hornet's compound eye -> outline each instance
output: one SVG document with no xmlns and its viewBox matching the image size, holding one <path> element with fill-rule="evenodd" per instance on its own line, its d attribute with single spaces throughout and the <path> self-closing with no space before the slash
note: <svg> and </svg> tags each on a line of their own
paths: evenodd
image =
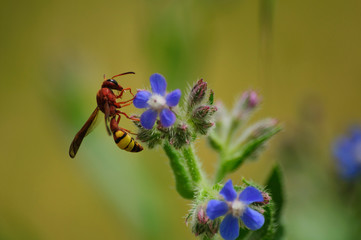
<svg viewBox="0 0 361 240">
<path fill-rule="evenodd" d="M 112 79 L 108 79 L 107 81 L 112 83 L 116 85 L 117 86 L 119 86 L 116 80 Z"/>
</svg>

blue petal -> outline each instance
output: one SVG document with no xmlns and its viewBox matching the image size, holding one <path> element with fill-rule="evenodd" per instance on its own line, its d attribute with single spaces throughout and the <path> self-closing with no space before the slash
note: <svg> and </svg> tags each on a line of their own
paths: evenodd
<svg viewBox="0 0 361 240">
<path fill-rule="evenodd" d="M 208 217 L 212 220 L 226 214 L 228 210 L 228 206 L 226 202 L 217 200 L 210 200 L 207 205 L 207 207 L 206 212 Z"/>
<path fill-rule="evenodd" d="M 146 108 L 148 107 L 148 103 L 147 103 L 152 94 L 150 92 L 146 91 L 142 90 L 144 91 L 139 91 L 136 95 L 133 101 L 134 106 L 137 108 Z"/>
<path fill-rule="evenodd" d="M 181 95 L 181 90 L 179 89 L 177 89 L 173 91 L 168 94 L 167 94 L 166 98 L 166 102 L 168 106 L 172 107 L 176 106 L 179 102 Z"/>
<path fill-rule="evenodd" d="M 220 226 L 220 233 L 222 237 L 226 240 L 232 240 L 236 239 L 239 235 L 239 222 L 238 218 L 234 217 L 232 214 L 228 214 L 223 220 Z"/>
<path fill-rule="evenodd" d="M 265 220 L 263 215 L 255 210 L 248 207 L 245 210 L 245 211 L 241 217 L 242 220 L 247 227 L 252 230 L 256 230 L 260 229 L 263 225 Z"/>
<path fill-rule="evenodd" d="M 248 186 L 241 192 L 239 196 L 239 200 L 248 205 L 254 202 L 262 202 L 264 199 L 262 195 L 261 190 L 260 192 L 257 188 L 250 186 Z"/>
<path fill-rule="evenodd" d="M 351 140 L 353 143 L 357 143 L 361 141 L 361 129 L 358 127 L 353 127 L 351 130 Z"/>
<path fill-rule="evenodd" d="M 169 127 L 173 125 L 176 119 L 176 117 L 174 113 L 170 110 L 166 108 L 167 109 L 163 109 L 160 113 L 160 120 L 163 127 Z"/>
<path fill-rule="evenodd" d="M 153 93 L 156 93 L 160 95 L 164 96 L 166 92 L 167 83 L 165 79 L 161 74 L 156 73 L 150 76 L 150 80 L 151 86 Z"/>
<path fill-rule="evenodd" d="M 333 149 L 334 155 L 337 159 L 338 169 L 343 178 L 347 180 L 351 180 L 357 177 L 361 172 L 361 165 L 358 161 L 359 156 L 358 158 L 356 151 L 357 144 L 361 144 L 360 143 L 354 143 L 351 139 L 347 138 L 344 137 L 337 140 L 335 144 Z"/>
<path fill-rule="evenodd" d="M 237 193 L 233 187 L 231 178 L 230 180 L 228 180 L 220 192 L 220 193 L 226 200 L 231 202 L 235 200 L 237 196 Z"/>
<path fill-rule="evenodd" d="M 156 120 L 158 114 L 157 111 L 151 110 L 153 109 L 148 109 L 141 115 L 140 120 L 142 126 L 147 129 L 152 129 Z"/>
</svg>

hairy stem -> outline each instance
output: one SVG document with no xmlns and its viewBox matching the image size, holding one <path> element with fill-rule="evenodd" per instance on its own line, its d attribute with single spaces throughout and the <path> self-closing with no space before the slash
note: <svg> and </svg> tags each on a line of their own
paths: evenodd
<svg viewBox="0 0 361 240">
<path fill-rule="evenodd" d="M 188 172 L 186 168 L 184 160 L 179 152 L 173 147 L 168 143 L 163 144 L 163 148 L 167 155 L 169 159 L 171 168 L 172 168 L 175 177 L 176 185 L 177 192 L 184 198 L 189 199 L 193 199 L 195 195 L 195 190 L 191 177 Z"/>
<path fill-rule="evenodd" d="M 198 187 L 199 185 L 203 180 L 203 175 L 201 171 L 199 160 L 197 156 L 196 156 L 194 152 L 194 148 L 192 144 L 184 148 L 183 149 L 183 156 L 185 161 L 188 168 L 189 173 L 194 184 L 194 187 Z"/>
</svg>

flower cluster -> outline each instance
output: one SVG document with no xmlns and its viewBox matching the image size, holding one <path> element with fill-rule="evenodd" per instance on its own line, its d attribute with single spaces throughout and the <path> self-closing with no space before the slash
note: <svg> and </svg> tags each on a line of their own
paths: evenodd
<svg viewBox="0 0 361 240">
<path fill-rule="evenodd" d="M 239 234 L 239 227 L 240 229 L 239 220 L 241 219 L 245 226 L 252 230 L 257 230 L 263 226 L 265 219 L 263 215 L 257 211 L 248 206 L 251 204 L 257 202 L 263 202 L 264 200 L 262 193 L 257 189 L 251 186 L 246 187 L 237 198 L 237 193 L 233 187 L 231 179 L 224 186 L 220 192 L 224 199 L 225 200 L 209 200 L 206 211 L 209 218 L 213 220 L 221 216 L 225 215 L 225 216 L 220 226 L 220 233 L 223 238 L 227 240 L 233 240 L 237 238 Z"/>
<path fill-rule="evenodd" d="M 160 144 L 165 140 L 177 149 L 190 144 L 196 137 L 196 133 L 205 135 L 214 124 L 212 117 L 217 110 L 213 103 L 214 93 L 210 91 L 207 103 L 203 103 L 207 92 L 207 83 L 200 79 L 190 91 L 185 101 L 184 107 L 177 108 L 182 92 L 178 89 L 166 94 L 166 89 L 167 83 L 164 77 L 157 73 L 150 76 L 150 80 L 152 92 L 145 90 L 138 91 L 133 101 L 135 107 L 146 109 L 140 116 L 140 123 L 134 122 L 139 129 L 138 135 L 138 139 L 147 143 L 150 148 Z M 157 128 L 153 128 L 156 122 Z M 156 120 L 159 115 L 159 121 Z"/>
<path fill-rule="evenodd" d="M 207 103 L 204 103 L 204 101 L 207 89 L 207 83 L 200 79 L 193 87 L 190 92 L 187 105 L 188 107 L 188 112 L 190 116 L 191 123 L 194 128 L 196 132 L 202 135 L 206 135 L 209 129 L 214 125 L 213 118 L 212 118 L 214 114 L 217 110 L 217 106 L 213 106 L 213 100 L 214 94 L 211 90 L 209 96 Z"/>
<path fill-rule="evenodd" d="M 277 166 L 266 183 L 268 187 L 267 191 L 260 191 L 258 185 L 242 180 L 248 187 L 233 186 L 231 179 L 222 186 L 221 182 L 230 173 L 239 169 L 241 165 L 258 154 L 271 137 L 281 130 L 277 120 L 270 118 L 259 121 L 250 126 L 245 126 L 247 121 L 259 106 L 260 98 L 256 92 L 252 90 L 245 92 L 238 100 L 230 112 L 221 104 L 214 106 L 214 92 L 207 89 L 208 85 L 203 79 L 198 80 L 183 98 L 183 102 L 180 104 L 181 91 L 179 89 L 166 93 L 167 82 L 161 74 L 153 74 L 150 78 L 151 87 L 152 91 L 142 90 L 138 91 L 133 101 L 135 107 L 145 109 L 140 117 L 140 121 L 133 121 L 138 128 L 137 139 L 147 144 L 149 149 L 161 145 L 167 156 L 175 178 L 175 189 L 183 198 L 192 200 L 192 207 L 186 219 L 186 223 L 190 225 L 193 233 L 200 239 L 218 239 L 220 234 L 225 240 L 233 240 L 245 235 L 249 239 L 272 239 L 277 236 L 281 236 L 277 229 L 281 224 L 278 211 L 282 208 L 282 181 L 281 172 Z M 213 177 L 214 183 L 212 184 L 203 171 L 193 143 L 201 135 L 207 135 L 210 145 L 219 154 L 219 159 L 216 172 Z M 269 194 L 274 196 L 273 200 Z"/>
<path fill-rule="evenodd" d="M 335 142 L 333 152 L 334 150 L 334 155 L 337 159 L 338 169 L 341 175 L 344 179 L 351 180 L 355 179 L 361 175 L 361 128 L 354 128 L 351 132 L 350 136 L 340 138 Z"/>
</svg>

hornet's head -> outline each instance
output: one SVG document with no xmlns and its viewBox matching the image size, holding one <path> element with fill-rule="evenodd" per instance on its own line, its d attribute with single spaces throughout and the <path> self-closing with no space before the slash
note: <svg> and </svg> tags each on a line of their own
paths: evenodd
<svg viewBox="0 0 361 240">
<path fill-rule="evenodd" d="M 108 88 L 114 90 L 122 91 L 123 89 L 123 87 L 118 84 L 116 80 L 112 79 L 108 79 L 104 81 L 102 85 L 102 88 Z"/>
</svg>

